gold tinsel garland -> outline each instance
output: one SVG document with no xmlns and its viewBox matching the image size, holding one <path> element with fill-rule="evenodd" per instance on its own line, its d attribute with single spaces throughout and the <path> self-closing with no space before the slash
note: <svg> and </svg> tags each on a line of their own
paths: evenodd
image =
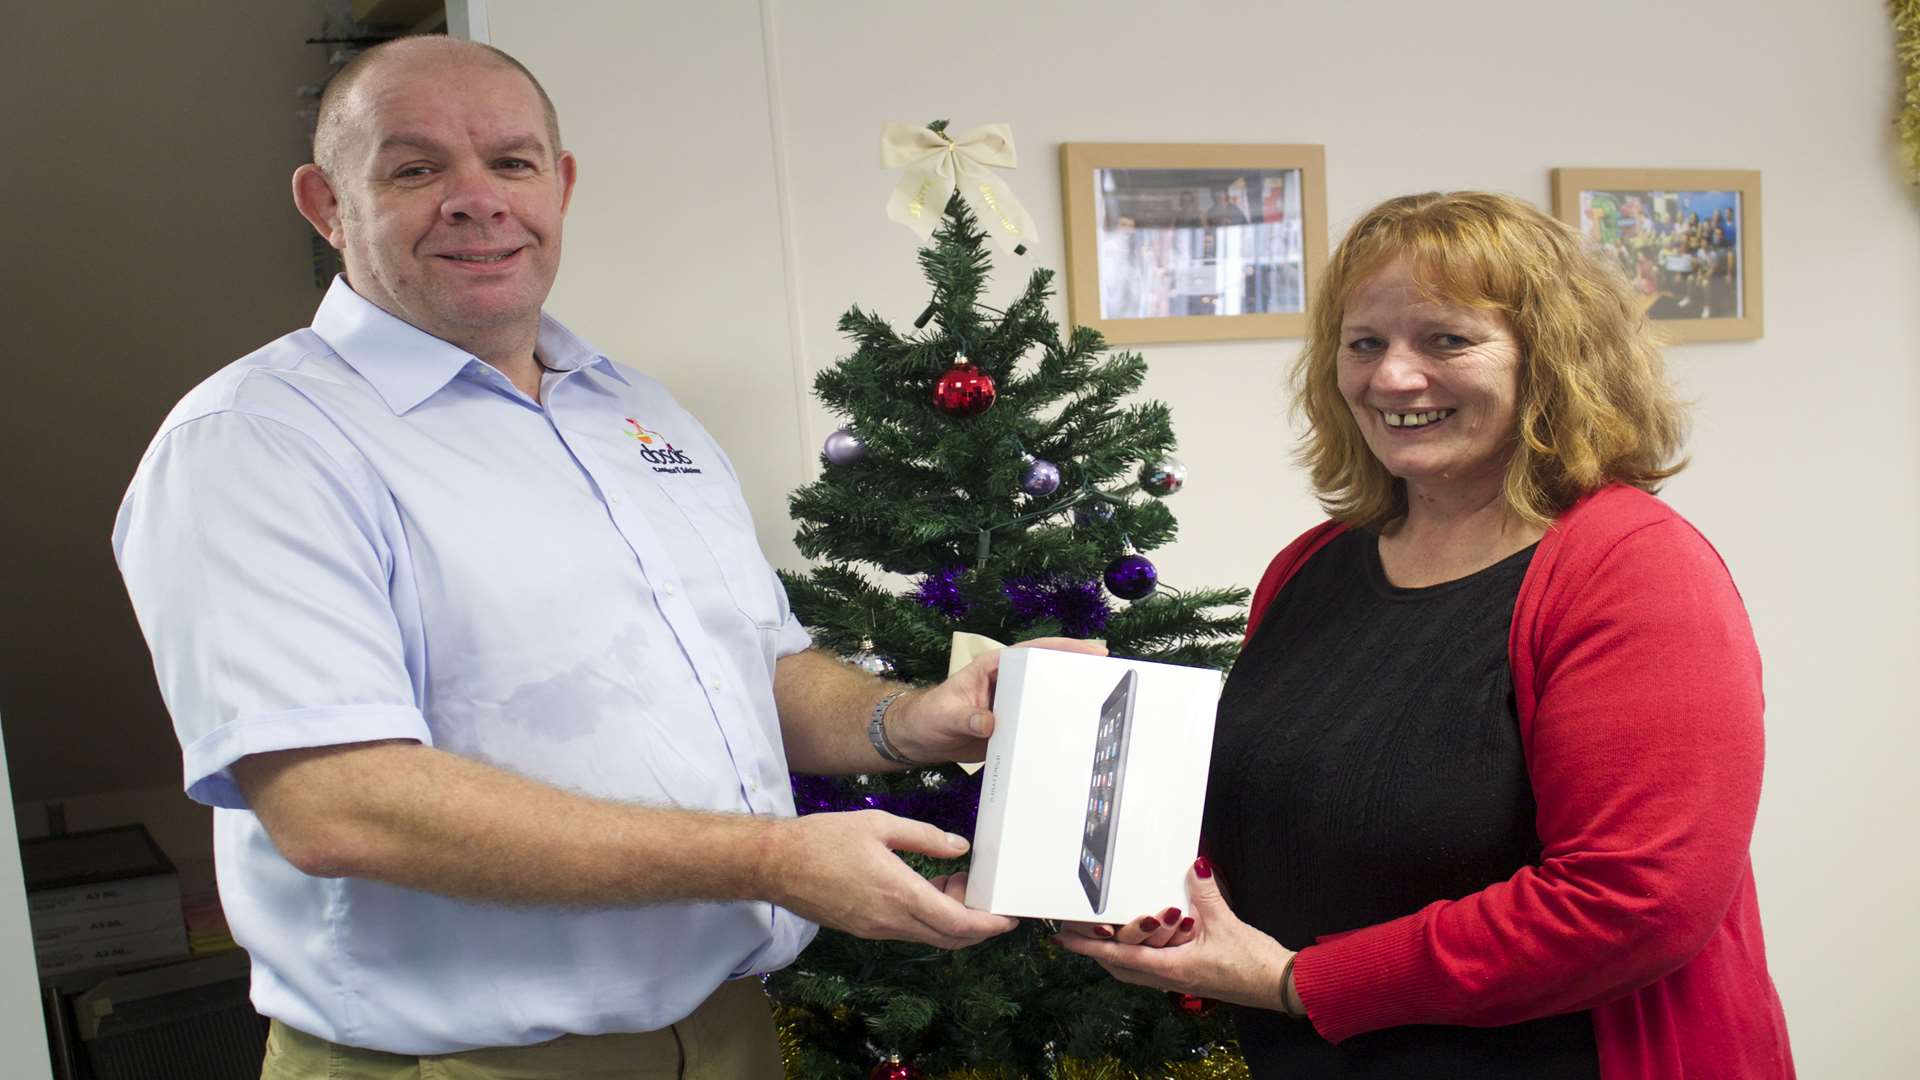
<svg viewBox="0 0 1920 1080">
<path fill-rule="evenodd" d="M 1920 185 L 1920 0 L 1889 0 L 1896 36 L 1896 50 L 1904 68 L 1903 108 L 1895 124 L 1899 133 L 1901 158 L 1910 181 Z"/>
<path fill-rule="evenodd" d="M 1153 1074 L 1152 1080 L 1250 1080 L 1249 1069 L 1235 1047 L 1219 1047 L 1202 1059 L 1169 1065 Z M 1070 1059 L 1060 1063 L 1051 1080 L 1148 1080 L 1122 1068 L 1113 1060 L 1087 1061 Z M 774 1017 L 783 1060 L 790 1074 L 802 1043 L 800 1023 L 803 1014 L 790 1007 L 775 1004 Z M 968 1068 L 929 1076 L 927 1080 L 1031 1080 L 1002 1069 Z M 843 1008 L 834 1011 L 834 1020 L 844 1023 L 852 1017 L 850 1011 Z"/>
</svg>

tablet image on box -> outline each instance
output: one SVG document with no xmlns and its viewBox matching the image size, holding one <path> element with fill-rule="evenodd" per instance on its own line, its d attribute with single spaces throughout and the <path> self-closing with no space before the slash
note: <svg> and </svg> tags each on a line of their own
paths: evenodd
<svg viewBox="0 0 1920 1080">
<path fill-rule="evenodd" d="M 1128 670 L 1100 709 L 1078 877 L 1096 914 L 1105 913 L 1115 838 L 1118 834 L 1115 822 L 1121 805 L 1128 745 L 1138 673 Z"/>
<path fill-rule="evenodd" d="M 988 745 L 966 897 L 968 906 L 1006 915 L 1080 921 L 1120 922 L 1175 906 L 1186 907 L 1185 876 L 1196 854 L 1220 680 L 1219 671 L 1042 649 L 1016 649 L 1002 658 L 993 707 L 997 725 Z"/>
</svg>

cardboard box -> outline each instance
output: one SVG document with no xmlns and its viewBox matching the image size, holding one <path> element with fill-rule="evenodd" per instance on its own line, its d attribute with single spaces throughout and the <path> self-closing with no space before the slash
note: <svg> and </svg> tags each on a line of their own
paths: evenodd
<svg viewBox="0 0 1920 1080">
<path fill-rule="evenodd" d="M 1218 671 L 1039 649 L 1010 650 L 1001 662 L 994 707 L 997 727 L 989 742 L 965 902 L 969 907 L 1013 916 L 1116 923 L 1188 904 L 1184 878 L 1196 855 L 1221 677 Z"/>
<path fill-rule="evenodd" d="M 43 890 L 32 890 L 27 893 L 30 917 L 38 924 L 43 917 L 60 917 L 118 907 L 164 902 L 180 906 L 180 889 L 177 873 L 156 875 Z"/>
<path fill-rule="evenodd" d="M 188 955 L 188 948 L 184 928 L 178 924 L 159 930 L 97 940 L 58 943 L 35 948 L 39 975 L 47 976 L 136 964 Z"/>
<path fill-rule="evenodd" d="M 78 910 L 46 915 L 36 913 L 31 920 L 33 939 L 37 949 L 62 944 L 70 945 L 173 928 L 185 931 L 184 912 L 178 899 L 163 898 L 154 901 L 90 910 Z"/>
<path fill-rule="evenodd" d="M 30 915 L 36 920 L 107 908 L 167 900 L 179 904 L 180 889 L 177 871 L 143 826 L 137 824 L 27 839 L 19 844 Z"/>
</svg>

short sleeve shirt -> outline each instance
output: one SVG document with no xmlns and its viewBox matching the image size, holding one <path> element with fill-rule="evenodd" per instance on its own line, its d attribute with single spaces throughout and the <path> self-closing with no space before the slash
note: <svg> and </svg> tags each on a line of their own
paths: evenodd
<svg viewBox="0 0 1920 1080">
<path fill-rule="evenodd" d="M 386 739 L 414 740 L 588 796 L 681 808 L 771 816 L 795 813 L 771 685 L 776 661 L 809 645 L 760 549 L 729 461 L 700 425 L 656 382 L 611 360 L 544 315 L 535 351 L 546 371 L 537 403 L 487 363 L 374 307 L 337 278 L 311 324 L 214 374 L 172 410 L 141 462 L 116 519 L 114 546 L 183 749 L 187 793 L 216 808 L 216 852 L 223 904 L 236 938 L 254 957 L 254 1003 L 265 1014 L 326 1039 L 398 1053 L 428 1054 L 544 1041 L 568 1033 L 656 1030 L 685 1016 L 724 980 L 783 967 L 812 938 L 813 926 L 770 904 L 700 902 L 588 911 L 460 901 L 361 879 L 307 877 L 282 858 L 240 796 L 229 767 L 245 754 Z"/>
</svg>

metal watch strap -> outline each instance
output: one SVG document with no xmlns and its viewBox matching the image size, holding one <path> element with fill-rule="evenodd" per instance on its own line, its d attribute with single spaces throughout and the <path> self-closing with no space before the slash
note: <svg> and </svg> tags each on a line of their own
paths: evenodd
<svg viewBox="0 0 1920 1080">
<path fill-rule="evenodd" d="M 906 757 L 895 748 L 888 737 L 885 726 L 886 714 L 895 701 L 906 693 L 906 688 L 886 694 L 874 707 L 868 725 L 868 738 L 875 751 L 884 759 L 892 763 L 910 766 L 922 764 Z"/>
</svg>

